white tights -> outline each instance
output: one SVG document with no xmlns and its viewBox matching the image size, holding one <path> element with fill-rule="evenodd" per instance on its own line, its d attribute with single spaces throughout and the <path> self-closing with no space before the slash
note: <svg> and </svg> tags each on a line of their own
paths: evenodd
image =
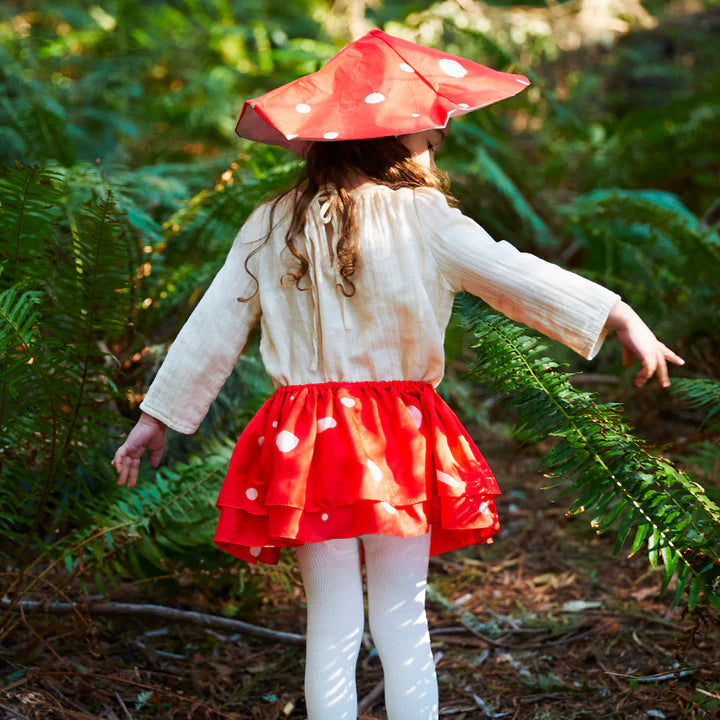
<svg viewBox="0 0 720 720">
<path fill-rule="evenodd" d="M 425 590 L 427 579 L 430 533 L 415 538 L 403 538 L 387 535 L 362 535 L 367 575 L 369 626 L 383 669 L 388 720 L 438 720 L 438 691 L 425 610 Z M 308 720 L 357 720 L 356 665 L 364 628 L 363 592 L 358 538 L 328 540 L 297 547 L 297 555 L 307 599 L 307 649 L 305 675 L 305 689 Z"/>
</svg>

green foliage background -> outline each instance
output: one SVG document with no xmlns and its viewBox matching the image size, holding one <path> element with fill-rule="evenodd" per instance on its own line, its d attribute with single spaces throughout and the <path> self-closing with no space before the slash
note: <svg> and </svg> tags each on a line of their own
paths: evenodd
<svg viewBox="0 0 720 720">
<path fill-rule="evenodd" d="M 531 333 L 514 329 L 467 302 L 447 332 L 448 379 L 440 388 L 468 420 L 494 430 L 483 408 L 485 398 L 498 393 L 509 409 L 530 392 L 514 433 L 525 443 L 560 436 L 545 465 L 574 492 L 574 510 L 595 508 L 590 519 L 600 531 L 616 528 L 619 551 L 632 529 L 632 553 L 646 546 L 651 563 L 664 562 L 666 585 L 676 577 L 675 603 L 684 595 L 693 607 L 702 593 L 718 607 L 718 466 L 720 241 L 718 237 L 720 148 L 715 137 L 720 111 L 720 12 L 710 3 L 656 2 L 632 3 L 615 17 L 582 19 L 582 3 L 368 3 L 363 18 L 351 14 L 348 3 L 209 0 L 140 3 L 114 0 L 97 6 L 78 2 L 37 2 L 29 12 L 9 4 L 0 8 L 0 262 L 0 503 L 0 552 L 14 569 L 6 589 L 20 594 L 47 589 L 46 581 L 64 567 L 67 583 L 92 571 L 97 584 L 192 571 L 245 598 L 254 572 L 284 573 L 286 557 L 277 569 L 232 569 L 234 562 L 211 545 L 217 491 L 236 436 L 272 388 L 259 360 L 257 332 L 195 437 L 170 434 L 163 468 L 145 473 L 133 493 L 117 487 L 109 460 L 138 413 L 137 406 L 165 351 L 220 266 L 240 225 L 260 199 L 292 182 L 299 165 L 293 155 L 238 139 L 233 130 L 243 101 L 318 68 L 351 38 L 373 26 L 531 78 L 533 86 L 511 100 L 456 120 L 439 164 L 450 172 L 464 209 L 491 233 L 615 289 L 687 363 L 674 383 L 675 403 L 695 442 L 686 448 L 663 448 L 663 457 L 634 435 L 624 415 L 573 389 L 568 376 L 589 366 L 556 343 L 547 350 L 554 360 L 537 359 Z M 623 378 L 620 397 L 632 404 L 631 371 L 622 367 L 618 346 L 609 342 L 589 369 Z M 579 428 L 615 439 L 588 447 L 573 434 Z M 546 427 L 547 404 L 574 407 Z M 479 359 L 468 379 L 458 377 L 478 341 Z M 626 454 L 610 462 L 613 446 Z"/>
</svg>

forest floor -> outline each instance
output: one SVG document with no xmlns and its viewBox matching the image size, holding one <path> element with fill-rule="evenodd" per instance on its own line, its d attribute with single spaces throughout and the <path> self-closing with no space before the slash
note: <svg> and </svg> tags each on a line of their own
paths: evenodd
<svg viewBox="0 0 720 720">
<path fill-rule="evenodd" d="M 566 502 L 540 489 L 544 481 L 536 469 L 545 447 L 519 450 L 513 441 L 470 428 L 504 489 L 498 503 L 503 528 L 494 544 L 431 557 L 427 606 L 439 682 L 440 716 L 461 720 L 497 718 L 540 720 L 681 718 L 720 717 L 720 631 L 716 615 L 668 610 L 672 587 L 660 598 L 661 569 L 652 570 L 642 552 L 629 558 L 625 548 L 612 558 L 613 534 L 597 536 L 585 516 L 565 517 Z M 303 647 L 146 616 L 51 615 L 29 611 L 1 653 L 0 717 L 22 720 L 129 720 L 158 719 L 301 720 L 306 717 L 303 696 Z M 250 589 L 256 601 L 255 610 L 235 617 L 278 631 L 304 634 L 304 597 L 299 572 L 289 554 L 279 572 L 250 567 Z M 111 599 L 120 602 L 154 603 L 227 616 L 231 602 L 207 586 L 182 583 L 175 597 L 147 585 L 119 587 Z M 380 662 L 367 635 L 358 662 L 358 692 L 363 720 L 385 720 Z M 646 408 L 636 404 L 637 419 L 662 447 L 664 437 L 679 435 L 649 391 Z"/>
</svg>

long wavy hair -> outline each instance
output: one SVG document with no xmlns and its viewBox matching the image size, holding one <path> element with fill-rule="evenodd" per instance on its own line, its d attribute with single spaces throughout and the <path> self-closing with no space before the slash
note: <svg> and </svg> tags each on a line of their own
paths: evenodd
<svg viewBox="0 0 720 720">
<path fill-rule="evenodd" d="M 337 213 L 339 236 L 336 241 L 334 261 L 343 280 L 342 292 L 348 297 L 355 295 L 355 286 L 352 280 L 361 248 L 354 199 L 347 189 L 351 179 L 384 185 L 392 189 L 424 187 L 432 187 L 441 191 L 452 205 L 457 205 L 457 201 L 449 192 L 450 180 L 444 171 L 423 167 L 412 158 L 406 146 L 394 136 L 371 139 L 309 143 L 304 154 L 305 162 L 298 178 L 293 186 L 279 194 L 271 203 L 268 231 L 261 245 L 254 249 L 245 260 L 245 268 L 256 282 L 255 292 L 249 297 L 237 299 L 244 302 L 251 299 L 258 292 L 257 279 L 248 268 L 249 259 L 266 244 L 274 227 L 274 217 L 278 204 L 289 195 L 293 197 L 292 216 L 285 237 L 286 246 L 297 261 L 297 267 L 286 272 L 280 278 L 281 284 L 294 283 L 299 290 L 308 290 L 309 286 L 301 286 L 301 282 L 308 272 L 309 259 L 296 244 L 296 238 L 304 232 L 308 207 L 321 188 L 331 190 L 332 211 Z"/>
</svg>

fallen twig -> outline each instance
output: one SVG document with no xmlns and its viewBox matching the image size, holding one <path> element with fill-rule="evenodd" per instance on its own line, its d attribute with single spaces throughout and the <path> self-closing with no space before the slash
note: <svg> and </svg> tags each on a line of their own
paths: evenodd
<svg viewBox="0 0 720 720">
<path fill-rule="evenodd" d="M 490 709 L 485 701 L 476 694 L 472 694 L 473 699 L 482 710 L 487 717 L 494 718 L 504 717 L 511 714 L 508 712 L 494 712 Z"/>
<path fill-rule="evenodd" d="M 642 620 L 650 624 L 655 624 L 664 626 L 679 632 L 687 632 L 688 628 L 678 624 L 670 620 L 657 616 L 653 616 L 643 612 L 629 609 L 607 609 L 609 610 L 589 608 L 581 611 L 560 610 L 556 611 L 560 614 L 580 614 L 584 616 L 589 616 L 593 615 L 607 617 L 622 617 L 624 616 Z"/>
<path fill-rule="evenodd" d="M 86 607 L 89 614 L 146 614 L 206 627 L 219 627 L 245 633 L 253 636 L 280 641 L 286 644 L 301 645 L 306 644 L 304 636 L 269 629 L 232 619 L 209 614 L 150 604 L 138 604 L 111 602 L 90 603 Z M 48 612 L 66 613 L 75 611 L 78 607 L 79 603 L 55 603 L 45 604 L 40 601 L 20 600 L 15 603 L 15 607 L 19 606 L 26 609 L 40 608 Z M 6 598 L 1 598 L 0 604 L 9 605 L 11 601 Z"/>
<path fill-rule="evenodd" d="M 695 690 L 696 692 L 700 693 L 717 700 L 720 700 L 720 694 L 714 693 L 709 692 L 701 688 L 696 687 Z"/>
<path fill-rule="evenodd" d="M 442 708 L 438 714 L 442 716 L 464 713 L 473 712 L 477 710 L 477 706 L 462 706 L 460 707 L 452 707 Z"/>
<path fill-rule="evenodd" d="M 703 669 L 710 666 L 720 664 L 720 657 L 717 658 L 706 663 L 699 664 L 676 669 L 668 674 L 674 674 L 683 673 L 688 674 L 697 670 Z M 613 672 L 611 671 L 605 670 L 606 674 L 612 675 L 620 677 L 625 677 L 642 681 L 643 677 L 638 677 L 631 675 Z M 665 676 L 669 673 L 658 673 L 658 674 L 647 676 L 643 676 L 647 679 L 645 681 L 649 681 L 648 679 L 655 679 L 659 678 L 666 679 Z"/>
<path fill-rule="evenodd" d="M 125 720 L 133 720 L 132 716 L 128 710 L 124 702 L 118 692 L 115 692 L 115 695 L 122 709 Z"/>
<path fill-rule="evenodd" d="M 648 676 L 636 676 L 625 674 L 606 671 L 607 674 L 614 675 L 620 677 L 629 678 L 641 683 L 656 682 L 662 682 L 668 680 L 681 678 L 689 675 L 694 674 L 695 670 L 683 670 Z"/>
<path fill-rule="evenodd" d="M 358 713 L 361 713 L 368 709 L 382 694 L 384 690 L 384 680 L 380 680 L 375 686 L 358 704 Z"/>
<path fill-rule="evenodd" d="M 167 658 L 168 659 L 185 660 L 187 659 L 185 655 L 170 652 L 161 650 L 154 648 L 150 648 L 144 643 L 135 639 L 132 644 L 150 653 L 154 653 L 159 657 Z"/>
</svg>

